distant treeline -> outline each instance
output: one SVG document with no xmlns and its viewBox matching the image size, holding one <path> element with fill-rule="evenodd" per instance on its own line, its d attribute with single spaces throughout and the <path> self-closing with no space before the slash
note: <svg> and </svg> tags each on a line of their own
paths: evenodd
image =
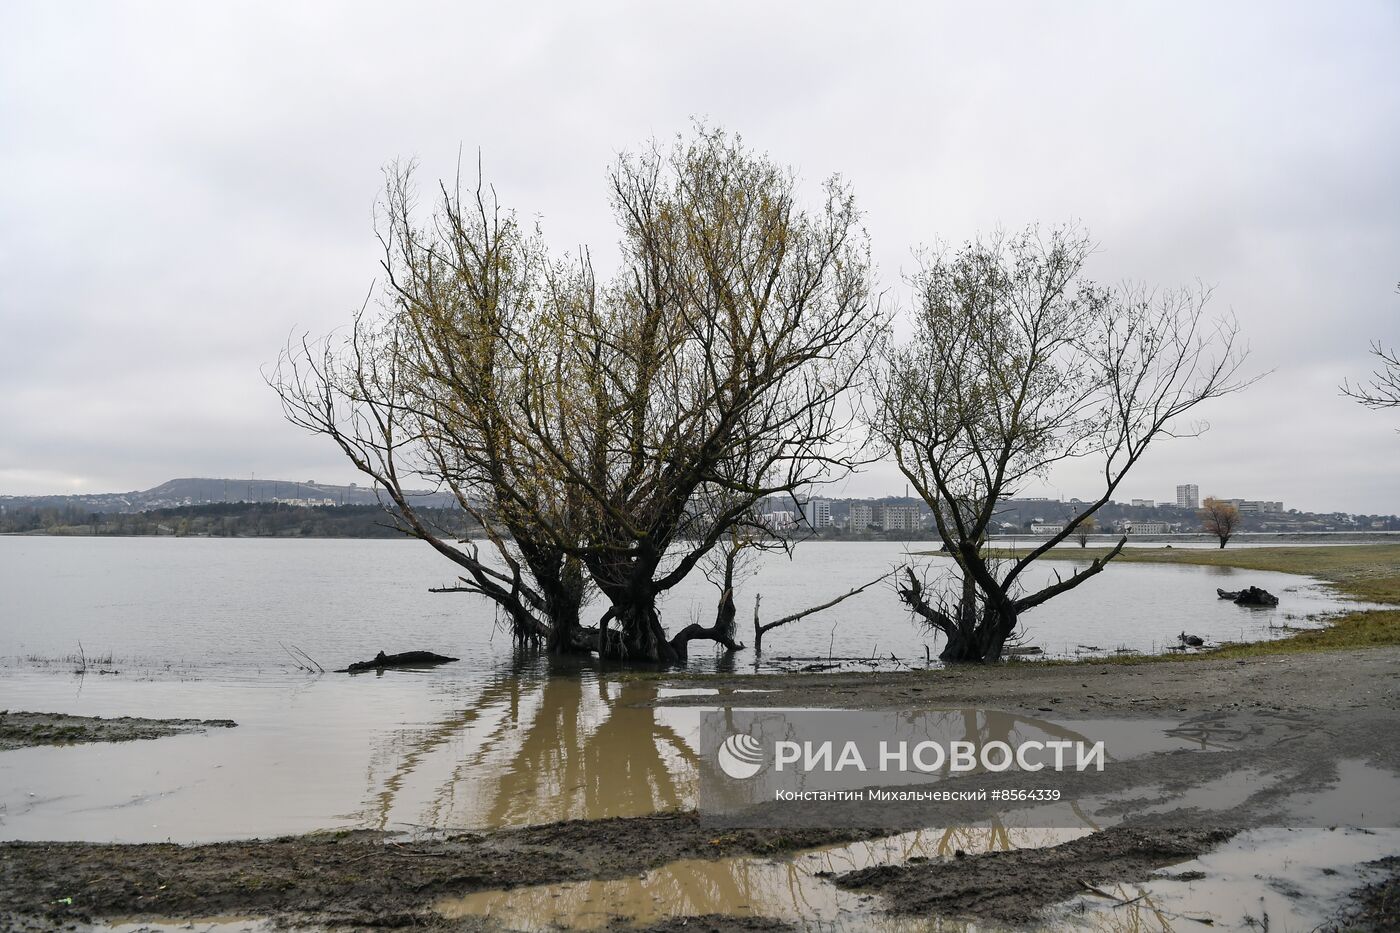
<svg viewBox="0 0 1400 933">
<path fill-rule="evenodd" d="M 317 506 L 310 507 L 278 503 L 256 503 L 238 502 L 205 504 L 151 510 L 137 513 L 99 513 L 73 506 L 9 508 L 0 513 L 0 533 L 39 533 L 63 535 L 162 535 L 169 536 L 392 538 L 404 536 L 392 527 L 392 516 L 377 505 Z M 417 515 L 438 525 L 443 535 L 462 537 L 477 531 L 480 527 L 462 510 L 441 508 L 417 508 Z"/>
</svg>

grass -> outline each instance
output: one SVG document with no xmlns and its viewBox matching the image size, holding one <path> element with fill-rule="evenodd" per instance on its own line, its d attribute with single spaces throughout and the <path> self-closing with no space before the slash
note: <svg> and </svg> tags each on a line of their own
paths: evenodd
<svg viewBox="0 0 1400 933">
<path fill-rule="evenodd" d="M 1093 659 L 1093 663 L 1139 664 L 1207 658 L 1245 658 L 1294 653 L 1400 645 L 1400 544 L 1370 544 L 1310 547 L 1275 547 L 1227 549 L 1126 548 L 1114 562 L 1219 566 L 1307 575 L 1326 581 L 1343 594 L 1362 601 L 1396 608 L 1357 609 L 1334 619 L 1326 628 L 1303 631 L 1284 639 L 1246 644 L 1228 644 L 1210 652 L 1122 656 Z M 1043 559 L 1060 560 L 1088 560 L 1105 555 L 1108 549 L 1070 547 L 1053 549 Z"/>
</svg>

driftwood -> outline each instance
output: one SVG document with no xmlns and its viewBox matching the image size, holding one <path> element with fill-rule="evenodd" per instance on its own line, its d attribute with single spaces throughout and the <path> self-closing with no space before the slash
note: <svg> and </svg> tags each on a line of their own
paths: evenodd
<svg viewBox="0 0 1400 933">
<path fill-rule="evenodd" d="M 389 655 L 380 651 L 373 660 L 352 663 L 346 668 L 340 669 L 336 672 L 356 672 L 370 670 L 381 670 L 389 668 L 418 667 L 433 666 L 458 661 L 458 658 L 444 656 L 426 651 L 412 651 Z"/>
</svg>

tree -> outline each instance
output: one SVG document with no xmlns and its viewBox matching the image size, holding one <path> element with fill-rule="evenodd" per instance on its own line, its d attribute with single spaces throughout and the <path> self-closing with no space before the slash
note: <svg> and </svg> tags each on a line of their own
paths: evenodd
<svg viewBox="0 0 1400 933">
<path fill-rule="evenodd" d="M 1199 513 L 1203 527 L 1207 533 L 1217 536 L 1219 540 L 1219 547 L 1223 549 L 1243 521 L 1237 507 L 1230 502 L 1211 497 L 1207 497 Z"/>
<path fill-rule="evenodd" d="M 1378 341 L 1372 344 L 1371 352 L 1380 362 L 1369 383 L 1353 387 L 1348 383 L 1344 383 L 1342 387 L 1343 393 L 1361 404 L 1374 409 L 1383 409 L 1400 407 L 1400 352 L 1393 349 L 1386 350 Z"/>
<path fill-rule="evenodd" d="M 387 280 L 381 316 L 360 315 L 343 345 L 293 348 L 274 381 L 291 420 L 332 439 L 386 493 L 397 523 L 464 568 L 461 590 L 485 595 L 501 607 L 520 637 L 631 660 L 678 661 L 692 638 L 725 636 L 726 627 L 691 626 L 668 639 L 657 608 L 658 598 L 686 577 L 731 530 L 748 523 L 761 499 L 796 493 L 846 470 L 861 457 L 846 396 L 860 384 L 884 320 L 870 297 L 868 248 L 853 197 L 837 178 L 827 182 L 818 208 L 799 207 L 794 173 L 747 149 L 738 137 L 700 126 L 690 139 L 620 157 L 608 175 L 612 205 L 622 234 L 620 268 L 608 282 L 598 282 L 589 256 L 552 258 L 538 235 L 528 236 L 481 183 L 472 197 L 440 185 L 437 212 L 418 220 L 411 171 L 391 171 L 381 226 Z M 493 554 L 448 540 L 416 514 L 407 485 L 419 479 L 446 486 L 487 531 Z M 595 631 L 577 622 L 586 583 L 608 604 Z"/>
<path fill-rule="evenodd" d="M 532 511 L 569 507 L 533 469 L 521 443 L 514 412 L 525 389 L 525 372 L 517 357 L 540 315 L 536 300 L 547 257 L 481 182 L 469 196 L 440 184 L 438 206 L 425 223 L 417 218 L 412 165 L 389 167 L 376 225 L 383 252 L 384 283 L 377 313 L 361 308 L 347 336 L 290 342 L 270 380 L 290 422 L 333 440 L 356 468 L 372 480 L 395 527 L 407 535 L 423 540 L 462 569 L 458 590 L 486 596 L 501 610 L 518 642 L 546 642 L 556 652 L 580 651 L 579 614 L 586 590 L 580 565 L 547 537 L 535 533 Z M 458 541 L 415 506 L 413 484 L 446 485 L 461 506 L 482 528 L 490 549 L 485 554 L 475 541 Z"/>
<path fill-rule="evenodd" d="M 1096 519 L 1092 516 L 1086 516 L 1078 525 L 1074 532 L 1074 536 L 1078 542 L 1081 548 L 1086 548 L 1089 539 L 1096 529 L 1097 525 Z"/>
<path fill-rule="evenodd" d="M 1376 409 L 1386 409 L 1400 407 L 1400 351 L 1385 348 L 1378 340 L 1371 344 L 1371 354 L 1379 360 L 1380 364 L 1374 372 L 1369 383 L 1354 386 L 1345 381 L 1340 388 L 1344 395 L 1369 408 Z M 1396 291 L 1400 293 L 1400 284 L 1396 284 Z"/>
<path fill-rule="evenodd" d="M 899 595 L 917 618 L 946 637 L 941 657 L 948 662 L 997 660 L 1023 614 L 1100 573 L 1125 545 L 1126 537 L 1085 568 L 1050 585 L 1023 591 L 1025 572 L 1049 550 L 1069 538 L 1104 505 L 1158 437 L 1197 434 L 1205 424 L 1182 424 L 1183 417 L 1207 400 L 1241 389 L 1246 383 L 1237 376 L 1244 357 L 1233 320 L 1206 317 L 1208 292 L 1102 288 L 1081 273 L 1092 246 L 1085 233 L 1071 228 L 1042 233 L 1034 227 L 1015 235 L 1000 234 L 926 256 L 913 279 L 915 334 L 910 342 L 886 348 L 871 426 L 889 448 L 905 477 L 932 508 L 936 529 L 953 561 L 952 576 L 933 591 L 909 569 Z M 1082 505 L 1063 528 L 1025 554 L 1002 561 L 981 547 L 1000 502 L 1067 461 L 1094 461 L 1101 480 L 1101 495 Z"/>
</svg>

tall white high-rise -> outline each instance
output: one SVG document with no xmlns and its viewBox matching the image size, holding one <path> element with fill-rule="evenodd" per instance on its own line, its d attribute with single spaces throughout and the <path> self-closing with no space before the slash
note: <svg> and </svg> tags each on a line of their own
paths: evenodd
<svg viewBox="0 0 1400 933">
<path fill-rule="evenodd" d="M 813 528 L 819 529 L 831 527 L 832 523 L 831 507 L 830 500 L 814 498 L 807 503 L 807 518 Z"/>
<path fill-rule="evenodd" d="M 1196 509 L 1200 508 L 1199 488 L 1198 484 L 1183 484 L 1176 487 L 1176 505 L 1181 508 Z"/>
</svg>

